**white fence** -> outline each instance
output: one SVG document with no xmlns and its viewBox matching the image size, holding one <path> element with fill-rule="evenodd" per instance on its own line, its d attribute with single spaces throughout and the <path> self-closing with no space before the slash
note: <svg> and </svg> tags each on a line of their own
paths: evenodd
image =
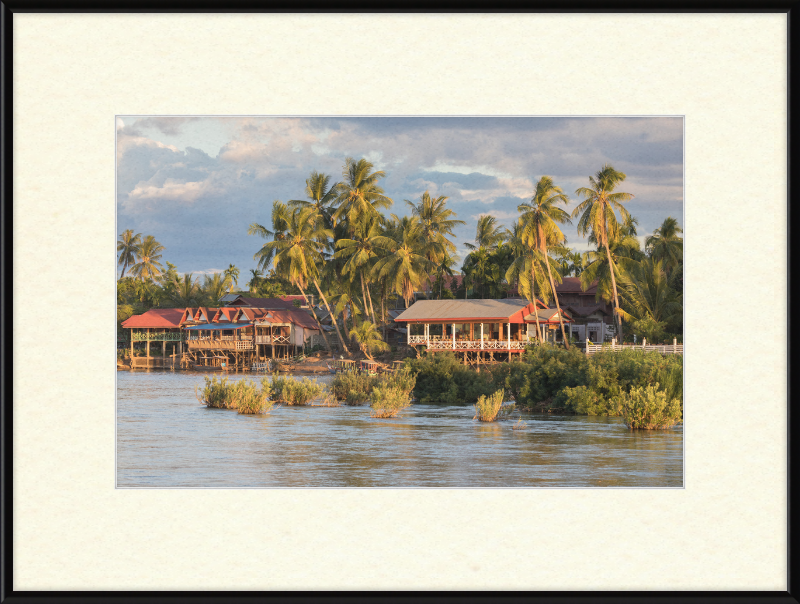
<svg viewBox="0 0 800 604">
<path fill-rule="evenodd" d="M 456 340 L 454 343 L 451 338 L 443 340 L 431 340 L 426 343 L 429 350 L 475 350 L 479 349 L 488 350 L 523 350 L 526 346 L 528 342 L 501 340 L 484 340 L 483 343 L 479 340 Z M 424 340 L 420 343 L 425 344 Z"/>
<path fill-rule="evenodd" d="M 605 351 L 635 350 L 645 352 L 659 352 L 662 354 L 678 354 L 683 355 L 683 344 L 679 344 L 674 339 L 672 345 L 648 345 L 645 340 L 640 344 L 617 344 L 613 342 L 609 344 L 594 344 L 587 340 L 586 345 L 586 353 L 588 357 L 598 352 Z"/>
</svg>

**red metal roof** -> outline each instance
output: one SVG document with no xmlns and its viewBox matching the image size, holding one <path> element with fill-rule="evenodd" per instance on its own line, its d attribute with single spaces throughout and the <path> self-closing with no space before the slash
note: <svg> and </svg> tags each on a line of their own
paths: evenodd
<svg viewBox="0 0 800 604">
<path fill-rule="evenodd" d="M 140 315 L 135 315 L 129 318 L 122 323 L 122 328 L 177 328 L 183 315 L 185 309 L 179 309 L 171 308 L 169 309 L 152 309 Z"/>
<path fill-rule="evenodd" d="M 592 295 L 596 294 L 597 283 L 595 280 L 585 292 L 581 286 L 581 281 L 579 277 L 562 277 L 562 283 L 556 285 L 556 290 L 557 294 L 577 293 L 581 294 Z"/>
</svg>

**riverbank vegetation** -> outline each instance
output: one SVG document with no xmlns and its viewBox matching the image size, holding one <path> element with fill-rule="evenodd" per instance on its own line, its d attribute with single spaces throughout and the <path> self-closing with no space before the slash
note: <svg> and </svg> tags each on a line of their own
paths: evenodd
<svg viewBox="0 0 800 604">
<path fill-rule="evenodd" d="M 630 350 L 601 352 L 589 357 L 579 350 L 549 345 L 533 346 L 521 356 L 520 361 L 483 366 L 479 372 L 460 364 L 452 353 L 441 353 L 406 360 L 406 365 L 416 377 L 414 396 L 424 403 L 473 404 L 503 388 L 521 408 L 543 412 L 557 412 L 588 415 L 618 416 L 623 414 L 623 407 L 632 390 L 650 387 L 663 394 L 669 406 L 675 400 L 680 412 L 682 408 L 682 357 Z"/>
<path fill-rule="evenodd" d="M 501 389 L 488 396 L 483 395 L 479 397 L 474 406 L 476 412 L 475 419 L 484 422 L 492 422 L 496 420 L 503 404 L 505 391 Z"/>
<path fill-rule="evenodd" d="M 364 372 L 352 371 L 337 373 L 330 386 L 331 392 L 336 399 L 351 405 L 360 405 L 372 400 L 374 389 L 383 387 L 397 389 L 410 399 L 416 383 L 416 378 L 412 369 L 405 367 L 392 373 L 386 374 L 370 375 Z"/>
<path fill-rule="evenodd" d="M 387 384 L 374 387 L 370 395 L 371 411 L 370 416 L 376 418 L 389 418 L 394 417 L 403 409 L 411 405 L 411 399 L 410 392 L 406 391 L 399 387 L 386 383 Z"/>
</svg>

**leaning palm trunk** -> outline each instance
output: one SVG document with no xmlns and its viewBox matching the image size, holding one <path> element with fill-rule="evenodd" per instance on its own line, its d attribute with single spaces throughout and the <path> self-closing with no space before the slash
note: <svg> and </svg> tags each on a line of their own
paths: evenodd
<svg viewBox="0 0 800 604">
<path fill-rule="evenodd" d="M 350 358 L 350 352 L 341 334 L 335 315 L 331 310 L 326 298 L 323 293 L 317 280 L 314 277 L 313 282 L 326 308 L 330 315 L 337 334 L 339 340 L 345 354 Z"/>
<path fill-rule="evenodd" d="M 368 305 L 368 288 L 365 288 L 363 273 L 361 273 L 360 277 L 362 292 L 362 296 L 364 307 L 365 316 L 368 308 L 371 310 L 371 304 Z M 372 312 L 372 318 L 373 324 L 377 325 L 375 319 L 374 312 Z"/>
<path fill-rule="evenodd" d="M 369 302 L 369 306 L 371 315 L 373 320 L 373 324 L 378 325 L 376 321 L 371 294 L 369 288 L 369 284 L 367 284 L 366 287 L 367 298 Z"/>
<path fill-rule="evenodd" d="M 543 245 L 543 250 L 548 272 L 548 276 L 551 288 L 554 298 L 558 314 L 562 336 L 566 349 L 569 350 L 569 343 L 566 336 L 564 326 L 562 314 L 561 312 L 557 294 L 555 290 L 554 282 L 548 257 L 547 252 L 546 244 Z"/>
<path fill-rule="evenodd" d="M 301 288 L 298 283 L 298 288 L 303 296 L 307 306 L 312 309 L 312 314 L 314 317 L 324 341 L 327 349 L 329 353 L 332 353 L 331 347 L 326 335 L 318 318 L 313 308 L 310 304 L 307 296 L 304 291 L 302 287 Z"/>
<path fill-rule="evenodd" d="M 611 256 L 607 236 L 606 238 L 606 246 L 607 256 L 611 277 L 615 306 L 615 313 L 617 321 L 617 328 L 618 332 L 617 337 L 621 345 L 622 341 L 622 319 L 620 313 L 619 303 L 613 262 Z"/>
<path fill-rule="evenodd" d="M 541 344 L 543 342 L 538 315 L 538 304 L 536 299 L 535 288 L 536 279 L 535 272 L 535 259 L 533 259 L 531 263 L 532 271 L 531 294 L 533 298 L 534 306 L 534 313 L 536 325 L 537 334 L 537 338 Z"/>
</svg>

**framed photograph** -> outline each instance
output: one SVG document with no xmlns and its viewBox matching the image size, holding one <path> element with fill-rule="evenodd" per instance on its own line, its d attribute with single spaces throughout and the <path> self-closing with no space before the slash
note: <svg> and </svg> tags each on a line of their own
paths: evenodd
<svg viewBox="0 0 800 604">
<path fill-rule="evenodd" d="M 13 333 L 12 372 L 4 373 L 4 521 L 4 594 L 105 592 L 343 590 L 503 590 L 558 597 L 579 592 L 648 596 L 691 592 L 699 598 L 789 592 L 787 338 L 784 320 L 743 321 L 741 307 L 759 281 L 776 311 L 787 316 L 788 12 L 747 13 L 47 13 L 4 8 L 4 152 L 4 223 L 13 239 L 13 319 L 4 315 L 4 334 Z"/>
</svg>

